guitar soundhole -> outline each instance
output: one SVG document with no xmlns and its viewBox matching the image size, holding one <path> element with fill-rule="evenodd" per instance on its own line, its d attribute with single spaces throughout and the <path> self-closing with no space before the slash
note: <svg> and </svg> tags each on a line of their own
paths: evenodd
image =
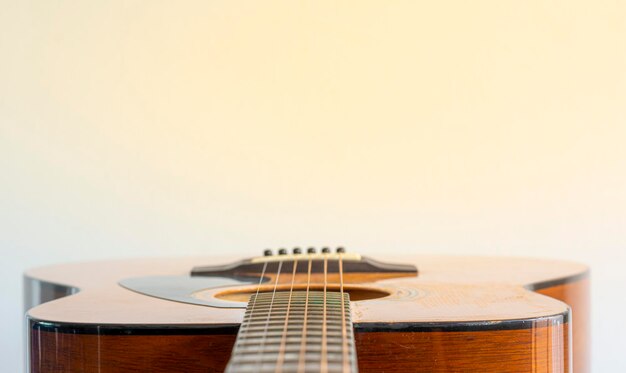
<svg viewBox="0 0 626 373">
<path fill-rule="evenodd" d="M 193 297 L 200 299 L 217 298 L 221 300 L 235 302 L 248 302 L 250 296 L 256 293 L 257 289 L 261 292 L 274 292 L 274 285 L 263 285 L 259 288 L 258 286 L 240 287 L 233 289 L 210 289 L 194 293 Z M 381 288 L 353 285 L 344 285 L 344 291 L 350 294 L 350 301 L 361 301 L 381 298 L 389 296 L 391 293 Z M 291 289 L 291 285 L 284 284 L 284 285 L 279 284 L 276 288 L 276 292 L 289 292 Z M 324 291 L 323 284 L 310 284 L 309 291 Z M 330 292 L 336 292 L 340 291 L 340 287 L 335 285 L 328 285 L 326 290 Z M 306 284 L 294 285 L 293 290 L 298 291 L 306 290 Z"/>
</svg>

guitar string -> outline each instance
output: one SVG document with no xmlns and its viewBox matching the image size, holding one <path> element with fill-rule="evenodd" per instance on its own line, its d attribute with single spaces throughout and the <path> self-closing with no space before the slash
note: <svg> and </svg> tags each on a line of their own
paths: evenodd
<svg viewBox="0 0 626 373">
<path fill-rule="evenodd" d="M 284 360 L 285 356 L 286 342 L 290 310 L 291 302 L 297 269 L 298 262 L 298 258 L 294 258 L 293 265 L 292 278 L 287 305 L 286 311 L 285 320 L 281 337 L 281 343 L 279 349 L 279 354 L 277 358 L 275 373 L 279 373 L 282 372 L 282 367 Z"/>
<path fill-rule="evenodd" d="M 250 311 L 247 318 L 249 323 L 254 315 L 254 311 L 259 294 L 262 282 L 267 268 L 268 262 L 265 262 L 262 268 L 262 270 L 259 281 L 254 297 Z M 243 340 L 247 339 L 248 329 L 249 329 L 249 325 L 247 325 L 245 329 L 242 332 L 242 340 Z M 244 316 L 244 320 L 245 322 L 245 318 Z"/>
<path fill-rule="evenodd" d="M 303 325 L 302 332 L 302 336 L 300 350 L 298 362 L 298 366 L 297 373 L 305 373 L 305 352 L 306 348 L 307 318 L 308 311 L 309 295 L 311 275 L 312 260 L 313 259 L 309 258 L 308 263 L 307 284 L 306 288 L 305 303 Z"/>
<path fill-rule="evenodd" d="M 327 348 L 327 274 L 328 258 L 328 254 L 324 254 L 324 277 L 323 300 L 323 318 L 322 331 L 321 354 L 320 373 L 328 373 Z"/>
<path fill-rule="evenodd" d="M 257 287 L 252 303 L 249 315 L 244 315 L 244 319 L 242 325 L 241 333 L 237 339 L 235 348 L 237 349 L 241 348 L 242 345 L 245 346 L 242 342 L 246 342 L 248 339 L 248 333 L 250 326 L 251 320 L 253 319 L 254 311 L 261 286 L 267 268 L 268 262 L 265 262 L 262 268 L 262 270 Z M 247 321 L 247 323 L 244 327 L 244 325 Z"/>
<path fill-rule="evenodd" d="M 341 308 L 342 324 L 342 365 L 342 369 L 343 373 L 349 373 L 350 369 L 348 358 L 347 330 L 345 311 L 344 292 L 343 266 L 343 255 L 341 252 L 339 255 L 339 263 L 340 285 Z"/>
<path fill-rule="evenodd" d="M 281 271 L 283 260 L 280 260 L 278 266 L 277 272 L 269 307 L 267 311 L 266 321 L 263 332 L 262 338 L 257 354 L 259 356 L 258 361 L 259 365 L 262 371 L 263 363 L 263 355 L 270 320 L 274 301 Z"/>
</svg>

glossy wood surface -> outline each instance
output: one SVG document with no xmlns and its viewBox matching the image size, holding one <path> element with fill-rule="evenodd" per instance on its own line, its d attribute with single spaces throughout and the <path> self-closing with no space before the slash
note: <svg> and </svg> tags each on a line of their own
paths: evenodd
<svg viewBox="0 0 626 373">
<path fill-rule="evenodd" d="M 570 371 L 568 356 L 568 324 L 540 322 L 532 327 L 515 330 L 396 332 L 355 332 L 355 339 L 360 373 L 391 372 L 482 372 L 505 373 L 512 372 L 545 373 L 565 373 Z M 32 373 L 66 372 L 96 372 L 103 373 L 127 371 L 166 372 L 222 372 L 225 368 L 235 340 L 235 334 L 197 335 L 145 335 L 131 336 L 109 335 L 86 335 L 68 333 L 41 332 L 34 330 L 31 341 L 33 353 L 31 360 Z"/>
<path fill-rule="evenodd" d="M 30 343 L 33 353 L 30 360 L 30 372 L 38 373 L 85 372 L 85 373 L 144 372 L 162 373 L 171 372 L 223 372 L 229 358 L 236 336 L 235 334 L 173 335 L 105 335 L 41 332 L 33 330 Z"/>
<path fill-rule="evenodd" d="M 572 305 L 575 326 L 573 355 L 575 370 L 570 370 L 567 358 L 562 365 L 555 361 L 553 352 L 562 349 L 563 355 L 567 357 L 569 347 L 567 341 L 569 330 L 566 324 L 549 325 L 545 322 L 529 328 L 513 330 L 393 332 L 355 332 L 355 338 L 360 372 L 455 372 L 547 372 L 562 371 L 589 372 L 588 322 L 588 278 L 579 281 L 538 290 L 543 294 L 555 296 Z M 220 332 L 194 335 L 137 335 L 77 334 L 71 330 L 45 331 L 31 330 L 31 371 L 44 373 L 76 371 L 85 372 L 118 372 L 127 369 L 156 372 L 221 372 L 225 367 L 236 337 L 234 326 L 229 333 Z"/>
<path fill-rule="evenodd" d="M 409 372 L 432 373 L 467 372 L 488 372 L 509 373 L 518 372 L 539 373 L 570 372 L 569 361 L 562 356 L 568 356 L 568 326 L 563 324 L 539 326 L 520 330 L 439 332 L 435 331 L 418 333 L 391 333 L 387 332 L 367 333 L 357 333 L 356 340 L 360 372 Z"/>
<path fill-rule="evenodd" d="M 389 297 L 353 303 L 352 317 L 356 325 L 355 337 L 360 372 L 572 372 L 571 355 L 576 373 L 589 373 L 588 321 L 589 309 L 587 269 L 583 266 L 570 263 L 509 259 L 419 257 L 411 260 L 420 267 L 420 277 L 412 279 L 391 279 L 372 284 L 391 292 Z M 163 372 L 190 372 L 223 371 L 235 340 L 237 326 L 241 321 L 243 309 L 216 309 L 167 301 L 141 295 L 107 284 L 106 279 L 113 280 L 138 271 L 128 263 L 120 266 L 108 264 L 110 270 L 88 277 L 95 267 L 65 267 L 65 275 L 48 268 L 28 273 L 31 278 L 78 285 L 83 289 L 80 293 L 37 306 L 28 313 L 36 327 L 31 330 L 30 347 L 31 371 L 44 373 L 69 371 L 102 372 L 126 371 L 125 366 L 140 371 Z M 138 270 L 143 274 L 169 272 L 178 273 L 190 262 L 180 261 L 175 263 L 147 266 Z M 72 320 L 78 320 L 78 325 L 100 325 L 101 334 L 75 332 L 68 326 Z M 164 326 L 171 328 L 164 334 L 132 331 L 143 326 Z M 107 332 L 108 328 L 128 329 L 128 335 Z M 50 325 L 60 326 L 56 331 Z"/>
<path fill-rule="evenodd" d="M 591 372 L 591 327 L 590 322 L 591 318 L 590 291 L 590 282 L 589 277 L 585 277 L 580 280 L 537 290 L 538 293 L 560 300 L 570 305 L 572 309 L 571 320 L 572 327 L 573 353 L 574 358 L 573 365 L 573 371 L 583 373 Z"/>
<path fill-rule="evenodd" d="M 525 286 L 560 278 L 575 276 L 586 271 L 586 267 L 576 263 L 530 259 L 429 256 L 388 258 L 384 260 L 416 264 L 420 271 L 418 277 L 393 279 L 363 284 L 391 293 L 389 297 L 371 301 L 355 302 L 353 306 L 353 322 L 426 322 L 480 320 L 490 321 L 547 316 L 564 312 L 568 308 L 565 304 L 526 290 Z M 79 293 L 34 307 L 27 312 L 34 319 L 71 323 L 192 325 L 197 324 L 241 324 L 246 303 L 242 303 L 240 309 L 210 308 L 158 299 L 133 292 L 119 286 L 118 281 L 125 278 L 158 275 L 185 275 L 195 264 L 211 262 L 209 258 L 183 258 L 179 259 L 156 259 L 66 264 L 34 269 L 27 272 L 26 277 L 52 283 L 71 285 L 81 289 Z M 217 263 L 228 263 L 230 259 L 222 259 Z"/>
</svg>

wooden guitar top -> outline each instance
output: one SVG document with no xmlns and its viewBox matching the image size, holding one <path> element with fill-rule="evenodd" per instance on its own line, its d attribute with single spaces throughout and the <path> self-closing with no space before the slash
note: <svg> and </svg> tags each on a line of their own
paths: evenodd
<svg viewBox="0 0 626 373">
<path fill-rule="evenodd" d="M 435 256 L 416 255 L 408 256 L 380 257 L 383 261 L 414 264 L 420 270 L 417 277 L 396 278 L 361 284 L 390 293 L 388 297 L 352 302 L 352 319 L 355 324 L 472 322 L 497 323 L 528 318 L 539 318 L 568 313 L 568 304 L 533 291 L 578 280 L 585 276 L 588 270 L 585 265 L 561 261 L 515 258 Z M 197 258 L 168 258 L 65 264 L 33 269 L 26 273 L 26 280 L 69 286 L 79 289 L 78 293 L 36 306 L 28 311 L 29 318 L 55 323 L 91 324 L 196 325 L 238 324 L 243 320 L 244 308 L 215 308 L 171 301 L 148 296 L 121 287 L 117 282 L 130 277 L 173 275 L 187 275 L 192 268 L 199 265 L 227 264 L 238 258 Z"/>
</svg>

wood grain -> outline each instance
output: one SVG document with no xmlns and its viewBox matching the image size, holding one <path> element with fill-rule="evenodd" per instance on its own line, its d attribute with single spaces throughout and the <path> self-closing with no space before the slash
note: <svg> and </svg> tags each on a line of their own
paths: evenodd
<svg viewBox="0 0 626 373">
<path fill-rule="evenodd" d="M 572 309 L 572 315 L 571 315 L 573 330 L 572 336 L 573 344 L 573 370 L 577 373 L 587 373 L 591 371 L 591 335 L 590 314 L 591 310 L 590 299 L 590 281 L 588 276 L 577 281 L 536 290 L 539 293 L 560 300 L 568 304 Z"/>
<path fill-rule="evenodd" d="M 360 372 L 421 372 L 425 373 L 452 372 L 487 372 L 508 373 L 519 372 L 538 373 L 569 372 L 568 357 L 568 328 L 561 324 L 518 330 L 460 332 L 434 332 L 400 333 L 379 332 L 375 333 L 356 333 L 357 352 Z"/>
<path fill-rule="evenodd" d="M 568 329 L 566 323 L 516 330 L 457 332 L 440 331 L 422 332 L 356 332 L 355 336 L 359 368 L 360 373 L 389 372 L 482 372 L 505 373 L 512 372 L 545 373 L 565 373 L 569 371 L 568 354 Z M 103 373 L 129 371 L 141 371 L 158 373 L 173 372 L 224 372 L 236 335 L 147 335 L 131 336 L 109 335 L 88 335 L 33 331 L 31 342 L 33 351 L 37 351 L 31 358 L 31 373 L 69 372 L 96 372 Z"/>
<path fill-rule="evenodd" d="M 394 332 L 360 332 L 357 327 L 355 338 L 360 372 L 519 372 L 540 373 L 572 371 L 566 357 L 560 364 L 555 357 L 555 351 L 561 351 L 565 358 L 569 353 L 567 324 L 548 325 L 544 322 L 528 328 L 511 330 Z M 236 338 L 236 329 L 232 328 L 231 333 L 196 335 L 97 335 L 32 330 L 31 339 L 31 372 L 39 373 L 77 371 L 86 372 L 117 372 L 132 368 L 139 371 L 164 372 L 223 372 Z M 584 278 L 579 281 L 538 290 L 543 294 L 556 297 L 570 304 L 574 315 L 574 339 L 573 358 L 577 373 L 589 373 L 588 326 L 588 279 Z"/>
<path fill-rule="evenodd" d="M 486 258 L 455 258 L 422 256 L 402 261 L 416 264 L 420 270 L 420 277 L 391 279 L 360 284 L 390 293 L 387 297 L 353 302 L 352 307 L 358 363 L 361 372 L 512 372 L 544 373 L 563 372 L 589 373 L 589 284 L 586 267 L 573 263 L 524 259 Z M 81 288 L 80 293 L 39 305 L 29 310 L 28 315 L 33 324 L 29 338 L 31 371 L 39 373 L 78 371 L 91 372 L 149 371 L 154 372 L 222 372 L 228 360 L 245 309 L 220 309 L 173 302 L 149 297 L 123 289 L 116 284 L 119 279 L 132 276 L 179 275 L 198 263 L 196 259 L 116 262 L 63 265 L 30 271 L 26 277 L 36 280 L 73 285 Z M 82 332 L 72 329 L 72 325 L 88 326 L 92 331 Z M 160 327 L 168 330 L 161 334 L 140 330 Z M 527 320 L 514 327 L 502 325 L 521 319 Z M 93 334 L 94 325 L 100 325 L 101 334 Z M 570 311 L 572 318 L 561 318 Z M 573 355 L 573 363 L 568 359 L 570 351 Z"/>
<path fill-rule="evenodd" d="M 559 302 L 525 291 L 524 286 L 540 282 L 577 275 L 586 271 L 586 267 L 576 263 L 529 259 L 429 256 L 390 259 L 388 260 L 416 264 L 420 271 L 419 277 L 394 279 L 363 284 L 393 294 L 389 297 L 371 301 L 355 302 L 353 309 L 353 322 L 386 322 L 392 317 L 396 322 L 424 322 L 472 320 L 483 320 L 487 321 L 546 316 L 563 312 L 566 306 Z M 119 280 L 132 277 L 160 275 L 185 275 L 195 264 L 211 262 L 206 258 L 179 258 L 65 264 L 31 270 L 26 273 L 27 277 L 48 282 L 71 285 L 81 289 L 78 294 L 39 305 L 27 311 L 29 316 L 35 319 L 63 323 L 108 324 L 155 324 L 180 326 L 198 324 L 240 324 L 243 318 L 245 303 L 238 309 L 210 308 L 153 298 L 124 289 L 117 284 Z"/>
<path fill-rule="evenodd" d="M 155 373 L 178 372 L 223 372 L 229 358 L 236 336 L 235 334 L 179 335 L 91 335 L 41 331 L 33 330 L 30 343 L 33 352 L 30 361 L 30 371 L 34 373 L 91 372 L 105 373 L 122 372 L 151 372 Z"/>
</svg>

